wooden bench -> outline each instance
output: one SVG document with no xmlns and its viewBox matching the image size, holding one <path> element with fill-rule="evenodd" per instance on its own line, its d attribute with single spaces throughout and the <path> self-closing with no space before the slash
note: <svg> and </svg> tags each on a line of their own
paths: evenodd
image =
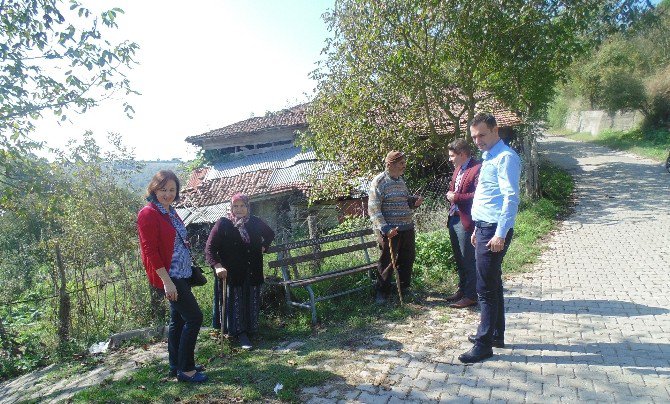
<svg viewBox="0 0 670 404">
<path fill-rule="evenodd" d="M 268 263 L 269 268 L 274 269 L 281 268 L 283 282 L 281 282 L 285 290 L 287 306 L 311 309 L 313 326 L 317 322 L 316 303 L 321 301 L 355 292 L 370 287 L 373 283 L 368 276 L 368 285 L 356 287 L 323 296 L 315 296 L 312 285 L 319 282 L 370 271 L 376 268 L 376 261 L 372 261 L 368 249 L 377 247 L 377 240 L 366 240 L 365 236 L 373 235 L 372 229 L 362 230 L 287 243 L 270 247 L 267 253 L 277 253 L 277 259 Z M 363 264 L 340 268 L 323 272 L 318 269 L 325 258 L 356 252 L 363 250 Z M 294 301 L 291 288 L 305 288 L 309 296 L 309 301 Z M 308 264 L 312 269 L 311 274 L 306 274 L 307 270 L 299 270 L 298 264 Z M 339 242 L 344 245 L 329 249 L 324 249 L 324 244 Z M 293 251 L 301 248 L 303 251 Z"/>
</svg>

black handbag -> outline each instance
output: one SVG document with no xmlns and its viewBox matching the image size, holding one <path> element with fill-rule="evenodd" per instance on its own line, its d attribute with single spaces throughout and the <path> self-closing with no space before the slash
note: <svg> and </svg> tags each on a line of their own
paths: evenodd
<svg viewBox="0 0 670 404">
<path fill-rule="evenodd" d="M 204 275 L 202 271 L 201 267 L 200 267 L 196 265 L 192 265 L 191 267 L 192 271 L 192 275 L 191 276 L 188 280 L 189 285 L 194 286 L 202 286 L 206 284 L 207 283 L 207 279 Z"/>
</svg>

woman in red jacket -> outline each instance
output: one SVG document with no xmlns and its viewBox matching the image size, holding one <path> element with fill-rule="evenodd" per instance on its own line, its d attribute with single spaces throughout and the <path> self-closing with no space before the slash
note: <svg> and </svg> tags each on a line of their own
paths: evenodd
<svg viewBox="0 0 670 404">
<path fill-rule="evenodd" d="M 195 364 L 194 353 L 197 336 L 203 320 L 203 316 L 188 281 L 191 276 L 191 255 L 186 241 L 187 237 L 186 228 L 171 204 L 179 198 L 180 185 L 177 176 L 170 170 L 162 170 L 155 174 L 147 188 L 147 198 L 149 202 L 139 213 L 137 219 L 142 260 L 151 286 L 157 288 L 170 302 L 170 319 L 168 341 L 170 376 L 177 376 L 178 380 L 188 382 L 204 382 L 208 377 L 201 371 L 205 369 Z"/>
<path fill-rule="evenodd" d="M 206 262 L 213 267 L 218 278 L 227 280 L 227 297 L 224 329 L 230 335 L 237 338 L 242 349 L 252 349 L 249 335 L 258 332 L 261 286 L 264 280 L 263 273 L 263 254 L 271 244 L 275 236 L 273 230 L 259 218 L 250 214 L 249 197 L 238 192 L 231 199 L 231 211 L 229 217 L 223 217 L 217 221 L 211 231 L 205 247 Z M 219 308 L 222 284 L 218 280 L 215 284 L 213 323 L 213 328 L 220 328 Z"/>
</svg>

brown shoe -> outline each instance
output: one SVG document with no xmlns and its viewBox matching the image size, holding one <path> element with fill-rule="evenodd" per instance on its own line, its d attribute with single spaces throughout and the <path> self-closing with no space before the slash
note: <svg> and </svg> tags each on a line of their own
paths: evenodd
<svg viewBox="0 0 670 404">
<path fill-rule="evenodd" d="M 451 301 L 457 301 L 463 298 L 464 295 L 462 291 L 458 290 L 455 294 L 449 296 L 444 300 Z"/>
<path fill-rule="evenodd" d="M 472 306 L 477 304 L 477 301 L 465 297 L 454 303 L 450 304 L 449 308 L 450 307 L 455 308 L 464 308 Z"/>
</svg>

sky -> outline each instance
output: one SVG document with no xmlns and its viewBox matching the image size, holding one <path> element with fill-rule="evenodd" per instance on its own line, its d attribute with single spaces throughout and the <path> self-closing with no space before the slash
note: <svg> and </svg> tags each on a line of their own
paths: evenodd
<svg viewBox="0 0 670 404">
<path fill-rule="evenodd" d="M 82 115 L 69 113 L 70 122 L 60 123 L 48 113 L 38 124 L 35 137 L 53 147 L 64 148 L 68 139 L 80 137 L 87 129 L 92 131 L 98 143 L 105 144 L 108 132 L 120 133 L 125 145 L 133 149 L 137 160 L 168 160 L 174 158 L 188 160 L 195 157 L 197 148 L 184 141 L 187 136 L 197 135 L 255 116 L 259 116 L 307 101 L 312 94 L 316 83 L 309 78 L 309 73 L 314 70 L 329 33 L 321 14 L 332 8 L 334 0 L 193 0 L 189 2 L 163 1 L 114 0 L 104 2 L 106 8 L 119 7 L 126 13 L 118 18 L 119 29 L 113 35 L 139 43 L 140 48 L 136 55 L 137 65 L 128 73 L 132 86 L 142 95 L 132 96 L 118 95 Z M 129 102 L 136 111 L 133 119 L 127 118 L 122 107 L 124 100 Z"/>
</svg>

